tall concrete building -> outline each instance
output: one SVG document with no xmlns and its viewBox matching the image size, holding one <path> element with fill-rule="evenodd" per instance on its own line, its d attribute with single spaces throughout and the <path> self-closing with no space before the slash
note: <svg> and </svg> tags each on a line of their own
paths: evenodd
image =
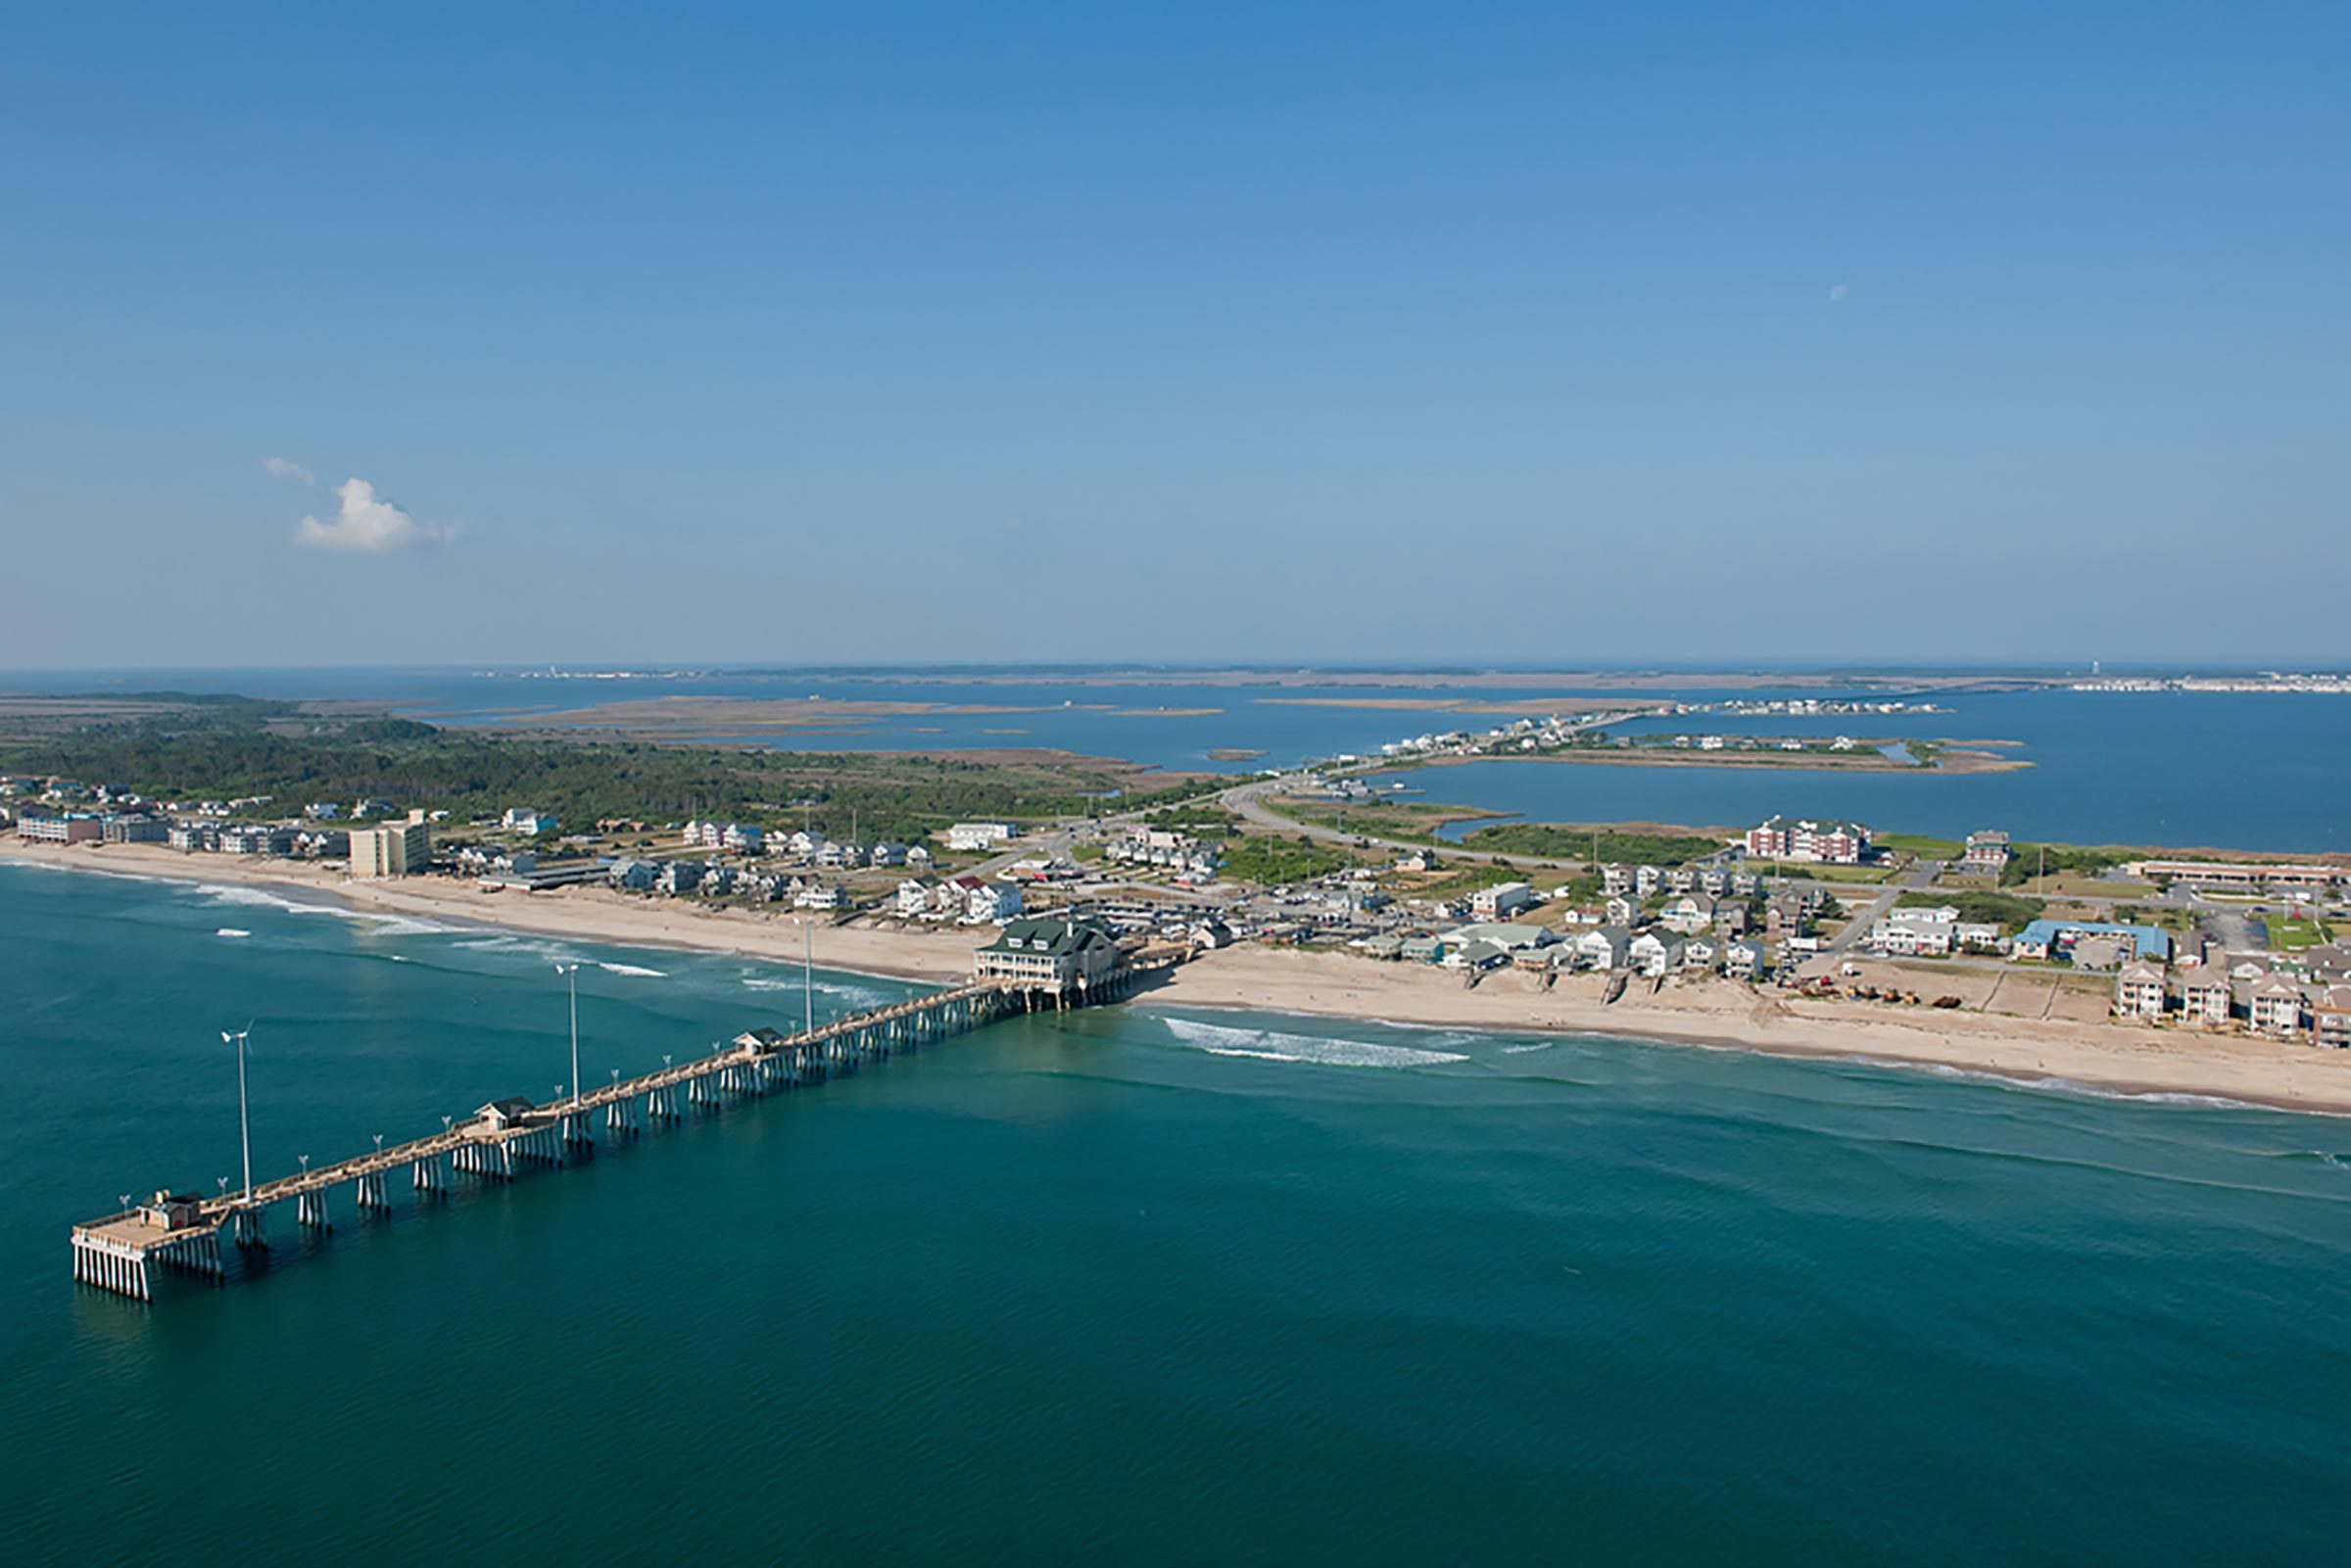
<svg viewBox="0 0 2351 1568">
<path fill-rule="evenodd" d="M 353 877 L 369 879 L 398 877 L 424 870 L 430 859 L 430 834 L 421 810 L 410 810 L 408 822 L 355 830 L 351 833 L 350 868 Z"/>
</svg>

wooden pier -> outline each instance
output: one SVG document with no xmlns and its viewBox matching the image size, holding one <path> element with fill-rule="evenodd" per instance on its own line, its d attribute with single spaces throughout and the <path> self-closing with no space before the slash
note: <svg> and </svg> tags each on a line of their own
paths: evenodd
<svg viewBox="0 0 2351 1568">
<path fill-rule="evenodd" d="M 405 1171 L 410 1194 L 420 1202 L 447 1193 L 459 1174 L 480 1181 L 509 1181 L 530 1167 L 558 1167 L 593 1143 L 600 1118 L 607 1135 L 623 1138 L 685 1115 L 812 1083 L 881 1059 L 975 1029 L 1012 1013 L 1117 999 L 1144 970 L 1123 968 L 1111 982 L 1071 996 L 984 981 L 927 995 L 788 1035 L 766 1026 L 748 1030 L 707 1056 L 541 1105 L 520 1097 L 494 1101 L 436 1133 L 212 1198 L 158 1192 L 151 1201 L 72 1228 L 73 1277 L 120 1296 L 149 1302 L 163 1270 L 223 1280 L 223 1239 L 240 1251 L 266 1249 L 268 1210 L 291 1200 L 297 1226 L 323 1231 L 332 1227 L 331 1196 L 347 1186 L 359 1211 L 388 1210 L 395 1180 Z"/>
</svg>

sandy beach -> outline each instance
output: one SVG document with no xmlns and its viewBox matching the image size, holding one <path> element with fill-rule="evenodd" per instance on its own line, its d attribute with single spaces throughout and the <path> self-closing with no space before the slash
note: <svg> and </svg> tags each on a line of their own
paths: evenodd
<svg viewBox="0 0 2351 1568">
<path fill-rule="evenodd" d="M 1638 983 L 1613 1005 L 1604 1004 L 1599 976 L 1571 976 L 1543 991 L 1533 977 L 1504 971 L 1467 989 L 1457 973 L 1353 957 L 1243 946 L 1202 956 L 1146 993 L 1142 1005 L 1245 1009 L 1431 1025 L 1616 1036 L 1801 1056 L 1862 1059 L 2031 1080 L 2055 1079 L 2122 1093 L 2205 1097 L 2294 1110 L 2351 1115 L 2351 1052 L 2166 1027 L 1799 999 L 1719 979 L 1671 985 L 1652 996 Z M 355 908 L 623 945 L 734 952 L 787 962 L 800 957 L 801 928 L 790 912 L 726 910 L 587 888 L 493 893 L 448 878 L 355 882 L 335 865 L 183 854 L 157 846 L 39 846 L 0 836 L 0 860 L 183 880 L 268 886 L 337 898 Z M 966 977 L 979 935 L 971 931 L 818 926 L 813 943 L 817 964 L 827 968 L 937 983 Z"/>
<path fill-rule="evenodd" d="M 355 881 L 335 863 L 253 859 L 217 854 L 187 854 L 153 845 L 31 846 L 12 835 L 0 836 L 0 863 L 31 863 L 114 874 L 324 894 L 353 908 L 428 920 L 468 922 L 512 930 L 623 945 L 729 952 L 796 963 L 802 955 L 802 928 L 789 909 L 771 912 L 712 908 L 686 901 L 632 896 L 598 888 L 563 888 L 532 893 L 483 890 L 471 882 L 442 877 Z M 895 930 L 818 925 L 813 935 L 814 960 L 824 968 L 945 984 L 969 976 L 978 936 L 967 930 Z"/>
</svg>

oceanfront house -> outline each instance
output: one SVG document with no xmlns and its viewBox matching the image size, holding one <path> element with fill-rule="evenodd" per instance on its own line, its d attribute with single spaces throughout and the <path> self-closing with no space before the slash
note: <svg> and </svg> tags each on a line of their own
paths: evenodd
<svg viewBox="0 0 2351 1568">
<path fill-rule="evenodd" d="M 614 862 L 607 872 L 607 879 L 613 887 L 629 891 L 649 892 L 657 886 L 661 871 L 653 862 L 636 858 L 623 858 Z"/>
<path fill-rule="evenodd" d="M 792 900 L 794 907 L 820 912 L 839 910 L 843 904 L 843 893 L 838 885 L 811 880 L 794 892 Z"/>
<path fill-rule="evenodd" d="M 239 825 L 221 829 L 217 838 L 217 849 L 223 854 L 268 858 L 281 858 L 292 854 L 294 832 L 292 829 L 259 825 Z"/>
<path fill-rule="evenodd" d="M 2311 997 L 2313 1042 L 2320 1047 L 2351 1050 L 2351 985 L 2337 984 L 2328 986 Z"/>
<path fill-rule="evenodd" d="M 959 889 L 964 900 L 962 919 L 966 924 L 1000 924 L 1022 913 L 1024 900 L 1020 884 L 1008 880 L 992 881 L 976 877 L 967 876 L 954 879 L 951 885 Z"/>
<path fill-rule="evenodd" d="M 1746 834 L 1746 851 L 1750 858 L 1856 866 L 1868 858 L 1870 851 L 1870 830 L 1861 824 L 1838 820 L 1792 819 L 1774 815 Z"/>
<path fill-rule="evenodd" d="M 1714 922 L 1718 908 L 1716 898 L 1702 892 L 1686 891 L 1666 900 L 1660 915 L 1660 923 L 1669 929 L 1685 935 L 1693 935 L 1708 929 Z"/>
<path fill-rule="evenodd" d="M 1442 939 L 1433 933 L 1415 933 L 1405 938 L 1399 949 L 1399 957 L 1405 961 L 1433 964 L 1441 960 L 1444 950 Z"/>
<path fill-rule="evenodd" d="M 1099 980 L 1116 969 L 1120 957 L 1117 942 L 1103 926 L 1087 919 L 1040 918 L 1011 920 L 994 940 L 975 953 L 975 978 L 1032 988 L 1065 991 Z"/>
<path fill-rule="evenodd" d="M 1534 904 L 1536 899 L 1533 889 L 1525 881 L 1511 881 L 1477 889 L 1471 896 L 1471 912 L 1481 921 L 1505 920 L 1511 915 Z"/>
<path fill-rule="evenodd" d="M 1710 972 L 1716 967 L 1720 951 L 1714 941 L 1704 936 L 1693 936 L 1680 943 L 1679 968 L 1689 971 Z"/>
<path fill-rule="evenodd" d="M 932 879 L 900 879 L 896 888 L 892 910 L 898 917 L 909 919 L 922 917 L 933 909 L 937 882 Z"/>
<path fill-rule="evenodd" d="M 704 863 L 696 860 L 680 859 L 666 862 L 661 865 L 655 883 L 656 890 L 671 896 L 678 896 L 692 892 L 699 885 L 704 874 Z"/>
<path fill-rule="evenodd" d="M 2043 918 L 2029 923 L 2011 944 L 2011 957 L 2022 960 L 2073 959 L 2083 940 L 2095 937 L 2125 938 L 2133 950 L 2128 956 L 2153 963 L 2168 963 L 2173 953 L 2170 933 L 2152 927 L 2107 923 L 2061 921 Z"/>
<path fill-rule="evenodd" d="M 1883 955 L 1907 957 L 1947 956 L 1955 945 L 1958 910 L 1948 905 L 1929 907 L 1897 907 L 1874 924 L 1868 936 L 1871 947 Z"/>
<path fill-rule="evenodd" d="M 1622 925 L 1612 924 L 1583 932 L 1573 940 L 1579 967 L 1589 970 L 1611 971 L 1624 969 L 1629 964 L 1632 933 Z"/>
<path fill-rule="evenodd" d="M 2119 1019 L 2153 1022 L 2162 1020 L 2166 1010 L 2167 989 L 2164 972 L 2159 967 L 2134 960 L 2122 968 L 2116 976 L 2113 1004 L 2114 1015 Z"/>
<path fill-rule="evenodd" d="M 2252 982 L 2247 995 L 2247 1018 L 2253 1031 L 2279 1038 L 2292 1038 L 2302 1034 L 2308 1026 L 2306 1000 L 2302 988 L 2280 975 L 2271 973 Z"/>
<path fill-rule="evenodd" d="M 697 890 L 704 897 L 724 897 L 735 891 L 739 878 L 737 870 L 733 866 L 711 865 L 706 868 Z"/>
<path fill-rule="evenodd" d="M 2231 1022 L 2233 1014 L 2233 991 L 2224 966 L 2207 964 L 2183 975 L 2180 992 L 2182 1021 L 2199 1027 L 2225 1027 Z"/>
<path fill-rule="evenodd" d="M 559 825 L 555 815 L 530 808 L 508 808 L 504 814 L 502 825 L 505 830 L 535 836 L 556 832 Z"/>
<path fill-rule="evenodd" d="M 2006 832 L 1987 830 L 1971 833 L 1966 840 L 1965 849 L 1956 869 L 1962 875 L 1988 877 L 1997 880 L 2014 856 L 2010 836 Z"/>
<path fill-rule="evenodd" d="M 1723 952 L 1723 970 L 1732 979 L 1752 980 L 1762 975 L 1766 967 L 1765 951 L 1761 943 L 1743 939 L 1730 942 Z"/>
<path fill-rule="evenodd" d="M 119 813 L 109 815 L 102 820 L 102 841 L 109 843 L 168 843 L 170 825 L 166 819 L 142 813 Z"/>
<path fill-rule="evenodd" d="M 185 852 L 214 851 L 217 846 L 217 830 L 214 825 L 198 823 L 174 824 L 168 831 L 166 841 L 168 847 Z"/>
<path fill-rule="evenodd" d="M 1481 922 L 1463 926 L 1444 933 L 1440 939 L 1448 964 L 1461 952 L 1480 944 L 1493 947 L 1506 954 L 1550 947 L 1560 941 L 1559 934 L 1544 927 L 1530 924 L 1500 922 Z"/>
<path fill-rule="evenodd" d="M 993 849 L 1009 841 L 1014 834 L 1014 829 L 1010 824 L 999 822 L 968 822 L 951 825 L 946 831 L 944 843 L 953 852 L 982 852 Z"/>
<path fill-rule="evenodd" d="M 469 845 L 456 851 L 455 862 L 459 875 L 478 878 L 496 875 L 527 875 L 536 869 L 537 857 L 528 850 L 511 850 L 494 845 Z"/>
<path fill-rule="evenodd" d="M 62 814 L 26 814 L 20 817 L 16 831 L 22 838 L 33 842 L 68 844 L 102 840 L 104 832 L 103 819 L 95 814 L 66 813 Z"/>
<path fill-rule="evenodd" d="M 1994 923 L 1975 923 L 1960 921 L 1953 926 L 1953 937 L 1957 946 L 1969 952 L 1991 953 L 1999 951 L 2004 941 L 2000 927 Z"/>
<path fill-rule="evenodd" d="M 1669 939 L 1653 930 L 1643 932 L 1633 938 L 1628 947 L 1628 959 L 1632 968 L 1645 976 L 1658 978 L 1679 966 L 1684 943 L 1678 938 Z"/>
</svg>

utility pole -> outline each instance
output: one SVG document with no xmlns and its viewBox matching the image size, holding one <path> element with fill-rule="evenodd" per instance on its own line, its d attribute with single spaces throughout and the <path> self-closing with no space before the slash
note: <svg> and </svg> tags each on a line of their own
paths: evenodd
<svg viewBox="0 0 2351 1568">
<path fill-rule="evenodd" d="M 234 1043 L 237 1049 L 240 1106 L 240 1129 L 243 1161 L 244 1196 L 247 1201 L 251 1200 L 253 1188 L 251 1164 L 246 1065 L 246 1045 L 251 1026 L 250 1022 L 244 1030 L 220 1032 L 224 1043 Z"/>
<path fill-rule="evenodd" d="M 576 974 L 580 965 L 576 962 L 567 965 L 559 964 L 555 966 L 558 973 L 566 976 L 569 988 L 570 1032 L 571 1039 L 571 1071 L 572 1101 L 575 1107 L 579 1104 L 580 1089 L 576 986 Z"/>
</svg>

